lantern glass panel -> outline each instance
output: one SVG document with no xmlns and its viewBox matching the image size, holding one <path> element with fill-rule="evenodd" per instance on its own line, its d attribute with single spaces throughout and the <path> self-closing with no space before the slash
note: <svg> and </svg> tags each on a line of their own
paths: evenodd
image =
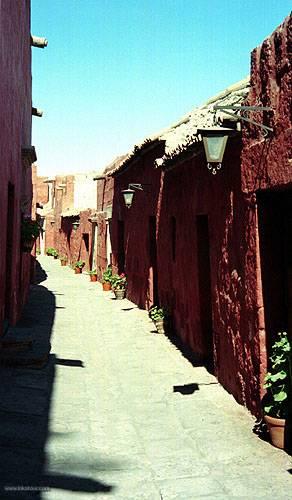
<svg viewBox="0 0 292 500">
<path fill-rule="evenodd" d="M 225 148 L 227 139 L 227 135 L 209 135 L 204 137 L 203 136 L 203 140 L 207 159 L 208 162 L 216 162 L 221 163 L 222 161 Z"/>
<path fill-rule="evenodd" d="M 123 191 L 123 195 L 125 203 L 125 204 L 127 207 L 131 207 L 133 201 L 134 193 L 135 193 L 134 190 L 128 189 Z"/>
</svg>

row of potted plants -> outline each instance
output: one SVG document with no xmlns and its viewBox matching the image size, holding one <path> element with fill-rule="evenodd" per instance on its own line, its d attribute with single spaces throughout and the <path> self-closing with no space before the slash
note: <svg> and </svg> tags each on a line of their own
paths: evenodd
<svg viewBox="0 0 292 500">
<path fill-rule="evenodd" d="M 113 274 L 111 266 L 108 266 L 104 272 L 102 278 L 103 291 L 108 291 L 113 290 L 117 299 L 122 299 L 125 297 L 127 285 L 127 281 L 126 277 L 124 273 L 118 274 Z M 47 255 L 51 255 L 55 258 L 60 258 L 61 264 L 62 266 L 66 265 L 68 261 L 68 257 L 63 255 L 59 256 L 57 251 L 53 248 L 48 248 L 46 252 Z M 81 274 L 84 266 L 85 266 L 85 262 L 81 260 L 74 263 L 72 267 L 75 271 L 76 274 Z M 95 269 L 88 272 L 90 279 L 93 283 L 97 281 L 97 272 Z"/>
</svg>

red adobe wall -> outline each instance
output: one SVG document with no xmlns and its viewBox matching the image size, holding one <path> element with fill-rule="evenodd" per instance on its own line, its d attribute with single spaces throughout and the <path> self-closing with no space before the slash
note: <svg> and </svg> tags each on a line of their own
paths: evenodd
<svg viewBox="0 0 292 500">
<path fill-rule="evenodd" d="M 36 201 L 41 205 L 45 205 L 48 201 L 48 191 L 50 187 L 49 183 L 44 182 L 49 178 L 47 177 L 41 176 L 37 176 L 36 179 Z"/>
<path fill-rule="evenodd" d="M 219 380 L 240 402 L 246 404 L 254 413 L 259 396 L 259 369 L 258 340 L 255 336 L 258 322 L 256 295 L 247 296 L 247 262 L 255 269 L 256 261 L 249 229 L 253 221 L 254 199 L 241 193 L 240 178 L 240 143 L 230 143 L 226 149 L 223 170 L 214 177 L 207 171 L 205 157 L 202 155 L 180 165 L 165 174 L 158 237 L 158 258 L 160 302 L 171 311 L 174 327 L 185 343 L 189 345 L 199 358 L 207 358 L 210 353 L 208 331 L 212 331 L 213 339 L 214 372 Z M 203 246 L 199 230 L 202 217 L 208 219 L 208 245 Z M 176 239 L 175 260 L 172 255 L 171 216 L 176 218 Z M 211 295 L 209 305 L 211 306 L 210 325 L 206 324 L 208 317 L 208 301 L 207 290 L 210 278 Z M 209 252 L 210 272 L 206 266 L 203 251 L 205 255 Z"/>
<path fill-rule="evenodd" d="M 31 184 L 31 171 L 30 167 L 25 168 L 22 163 L 21 152 L 21 147 L 31 145 L 31 57 L 30 34 L 30 1 L 16 0 L 0 4 L 0 70 L 1 74 L 0 87 L 0 105 L 1 127 L 0 147 L 1 155 L 0 219 L 2 235 L 0 253 L 0 330 L 5 314 L 5 301 L 7 305 L 6 312 L 10 321 L 14 323 L 20 315 L 21 309 L 26 297 L 30 279 L 30 254 L 20 254 L 20 227 L 21 207 L 25 207 L 26 214 L 30 215 L 32 189 Z M 10 182 L 10 215 L 8 236 L 9 242 L 9 250 L 6 254 L 7 235 L 8 184 Z"/>
<path fill-rule="evenodd" d="M 112 232 L 112 223 L 109 221 L 107 226 L 105 216 L 100 213 L 105 211 L 107 207 L 113 205 L 114 179 L 111 177 L 106 177 L 103 179 L 97 180 L 97 225 L 96 229 L 97 233 L 96 245 L 94 258 L 95 266 L 99 280 L 102 280 L 102 274 L 110 263 L 107 258 L 107 231 Z"/>
<path fill-rule="evenodd" d="M 288 93 L 290 64 L 287 59 L 287 35 L 292 23 L 289 18 L 252 56 L 250 104 L 273 105 L 275 118 L 264 117 L 265 123 L 274 127 L 275 132 L 271 139 L 263 141 L 254 127 L 243 127 L 243 150 L 239 139 L 230 140 L 225 151 L 223 170 L 214 177 L 207 171 L 204 153 L 164 173 L 153 168 L 153 159 L 162 156 L 155 150 L 139 158 L 123 173 L 115 177 L 114 214 L 112 223 L 114 264 L 118 269 L 121 250 L 118 235 L 119 220 L 124 222 L 125 270 L 129 280 L 128 297 L 141 307 L 149 307 L 153 301 L 153 273 L 149 248 L 149 216 L 157 216 L 157 283 L 159 304 L 169 308 L 175 330 L 200 358 L 204 358 L 210 353 L 210 344 L 206 335 L 208 311 L 208 273 L 211 286 L 211 330 L 213 334 L 214 372 L 224 387 L 255 414 L 259 414 L 262 394 L 262 383 L 267 361 L 264 304 L 262 290 L 262 271 L 258 225 L 258 189 L 274 188 L 291 189 L 291 117 L 288 112 L 289 97 Z M 120 192 L 129 182 L 151 183 L 150 193 L 137 192 L 133 206 L 129 211 L 124 206 Z M 207 249 L 202 247 L 202 220 L 209 222 L 209 274 L 206 264 Z M 279 225 L 279 212 L 272 203 L 269 210 L 277 213 L 272 225 Z M 175 217 L 176 233 L 174 238 L 173 221 Z"/>
<path fill-rule="evenodd" d="M 92 261 L 92 225 L 89 221 L 91 214 L 91 210 L 85 210 L 80 213 L 80 217 L 68 217 L 62 218 L 61 222 L 60 231 L 58 237 L 58 251 L 60 255 L 66 255 L 68 258 L 68 264 L 73 264 L 77 261 L 82 260 L 85 262 L 84 270 L 90 270 Z M 81 223 L 75 231 L 72 227 L 72 222 L 77 220 Z"/>
<path fill-rule="evenodd" d="M 258 313 L 256 297 L 246 297 L 246 261 L 256 263 L 249 229 L 254 213 L 254 198 L 241 192 L 240 158 L 241 144 L 239 140 L 228 143 L 222 171 L 214 177 L 207 169 L 205 158 L 202 154 L 164 173 L 153 167 L 153 159 L 161 156 L 157 150 L 150 151 L 137 161 L 125 172 L 115 178 L 114 215 L 112 223 L 114 264 L 117 269 L 120 253 L 118 238 L 119 220 L 124 222 L 125 271 L 128 277 L 128 298 L 143 308 L 148 308 L 155 301 L 169 310 L 175 331 L 197 356 L 199 360 L 208 357 L 210 348 L 206 334 L 206 312 L 204 308 L 204 291 L 207 286 L 208 269 L 203 269 L 199 254 L 201 248 L 198 239 L 198 216 L 206 215 L 209 225 L 209 240 L 211 293 L 210 302 L 212 313 L 210 329 L 213 333 L 214 371 L 220 382 L 239 400 L 255 412 L 260 393 L 259 378 L 259 342 L 254 336 L 257 331 Z M 131 209 L 125 208 L 120 192 L 130 182 L 152 184 L 142 192 L 137 192 Z M 156 215 L 157 227 L 156 239 L 157 245 L 157 277 L 150 250 L 150 233 L 149 218 Z M 174 217 L 176 222 L 176 234 L 174 243 L 172 223 Z M 155 300 L 153 281 L 157 281 L 157 297 Z"/>
<path fill-rule="evenodd" d="M 123 173 L 114 178 L 113 220 L 111 225 L 113 260 L 113 270 L 121 272 L 125 270 L 128 277 L 128 298 L 143 308 L 149 308 L 154 302 L 151 283 L 152 279 L 152 271 L 150 263 L 149 246 L 149 217 L 156 214 L 160 191 L 161 171 L 153 168 L 153 160 L 163 155 L 164 146 L 160 145 L 145 154 Z M 143 191 L 136 191 L 132 207 L 127 210 L 120 190 L 127 188 L 129 183 L 137 183 L 146 184 Z M 122 223 L 124 227 L 124 244 L 122 249 L 121 241 Z M 123 258 L 123 249 L 125 255 L 124 270 L 122 264 Z"/>
<path fill-rule="evenodd" d="M 251 118 L 258 122 L 263 123 L 273 128 L 273 132 L 264 140 L 260 128 L 249 124 L 244 128 L 243 137 L 242 166 L 242 190 L 247 193 L 253 201 L 250 217 L 249 229 L 250 237 L 250 257 L 246 259 L 247 290 L 245 299 L 251 302 L 257 295 L 258 319 L 258 327 L 257 334 L 259 339 L 258 354 L 260 361 L 260 376 L 261 388 L 267 368 L 267 357 L 278 330 L 287 330 L 292 337 L 292 324 L 289 320 L 287 308 L 291 310 L 292 305 L 289 301 L 289 292 L 292 288 L 292 265 L 291 252 L 288 248 L 288 243 L 283 244 L 285 232 L 291 234 L 292 228 L 291 214 L 292 210 L 292 179 L 291 86 L 291 57 L 292 19 L 290 15 L 262 45 L 254 50 L 251 57 L 251 88 L 248 100 L 248 105 L 272 106 L 272 112 L 250 114 Z"/>
<path fill-rule="evenodd" d="M 292 146 L 291 123 L 291 61 L 292 19 L 291 14 L 260 47 L 253 50 L 251 57 L 251 89 L 248 100 L 248 105 L 272 106 L 273 112 L 256 113 L 250 117 L 273 128 L 273 132 L 268 139 L 264 142 L 260 128 L 250 125 L 246 126 L 244 137 L 244 149 L 242 157 L 242 186 L 244 191 L 253 192 L 259 189 L 268 189 L 277 186 L 283 186 L 291 184 L 291 171 L 292 167 L 291 156 Z"/>
</svg>

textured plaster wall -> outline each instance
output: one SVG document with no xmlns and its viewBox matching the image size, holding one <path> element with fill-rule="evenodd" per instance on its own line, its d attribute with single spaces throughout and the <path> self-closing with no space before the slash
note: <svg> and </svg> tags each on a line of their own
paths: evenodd
<svg viewBox="0 0 292 500">
<path fill-rule="evenodd" d="M 272 111 L 250 115 L 254 120 L 272 127 L 273 131 L 265 141 L 259 128 L 248 124 L 244 130 L 244 147 L 242 157 L 242 187 L 244 191 L 253 192 L 259 189 L 267 189 L 276 186 L 291 186 L 292 180 L 291 176 L 292 164 L 291 104 L 292 84 L 291 71 L 292 17 L 288 16 L 285 20 L 264 43 L 253 51 L 251 57 L 251 88 L 248 99 L 248 105 L 270 106 Z"/>
<path fill-rule="evenodd" d="M 21 158 L 21 146 L 31 145 L 31 58 L 30 35 L 30 2 L 26 0 L 16 0 L 12 2 L 0 2 L 0 70 L 1 74 L 0 85 L 0 145 L 1 167 L 0 206 L 0 217 L 2 232 L 0 258 L 0 326 L 4 315 L 5 279 L 9 271 L 6 267 L 6 238 L 8 181 L 14 186 L 15 193 L 14 202 L 13 234 L 12 257 L 13 266 L 11 270 L 10 321 L 15 322 L 20 313 L 22 305 L 26 298 L 30 277 L 30 255 L 20 254 L 20 228 L 21 206 L 26 205 L 25 213 L 30 214 L 32 190 L 30 168 L 24 169 Z"/>
<path fill-rule="evenodd" d="M 48 196 L 49 184 L 44 182 L 47 178 L 48 177 L 41 177 L 37 176 L 35 181 L 36 195 L 36 202 L 41 203 L 39 204 L 43 205 L 47 204 L 49 199 Z"/>
<path fill-rule="evenodd" d="M 121 258 L 121 248 L 119 244 L 119 224 L 122 222 L 124 226 L 125 271 L 128 277 L 128 297 L 141 307 L 146 308 L 153 304 L 152 283 L 152 272 L 150 260 L 149 221 L 149 217 L 156 215 L 159 198 L 161 178 L 161 170 L 153 168 L 153 162 L 155 158 L 160 157 L 163 153 L 161 146 L 141 157 L 132 167 L 125 171 L 122 175 L 115 177 L 114 182 L 113 217 L 111 227 L 112 239 L 113 261 L 114 270 L 118 270 L 119 259 Z M 135 195 L 132 207 L 128 210 L 125 206 L 121 190 L 127 188 L 129 183 L 140 183 L 145 185 L 143 191 L 137 191 Z"/>
<path fill-rule="evenodd" d="M 68 258 L 68 263 L 72 264 L 82 259 L 85 263 L 85 270 L 89 270 L 91 266 L 92 256 L 92 225 L 88 220 L 91 215 L 91 210 L 81 211 L 79 220 L 80 224 L 77 230 L 72 229 L 72 222 L 77 219 L 68 217 L 62 219 L 58 239 L 58 251 L 60 255 L 66 255 Z M 86 244 L 88 240 L 88 249 L 87 251 Z"/>
<path fill-rule="evenodd" d="M 98 279 L 101 280 L 103 272 L 110 263 L 107 258 L 107 239 L 109 236 L 112 240 L 112 225 L 111 221 L 106 222 L 105 216 L 101 212 L 106 211 L 106 208 L 113 205 L 114 181 L 112 177 L 108 177 L 96 181 L 97 191 L 97 198 L 96 202 L 97 210 L 97 220 L 96 233 L 97 231 L 96 245 L 94 259 L 96 270 L 97 268 Z"/>
<path fill-rule="evenodd" d="M 246 257 L 246 267 L 247 283 L 246 300 L 251 303 L 256 301 L 257 313 L 257 325 L 255 337 L 255 344 L 260 365 L 260 380 L 261 394 L 263 393 L 262 384 L 267 368 L 268 349 L 278 329 L 282 326 L 286 329 L 282 307 L 283 283 L 280 283 L 280 267 L 272 263 L 272 250 L 274 255 L 279 252 L 278 259 L 282 260 L 283 256 L 280 249 L 282 234 L 270 235 L 269 241 L 264 250 L 264 255 L 260 256 L 259 244 L 263 239 L 263 235 L 259 230 L 259 215 L 264 213 L 264 225 L 277 227 L 291 207 L 288 206 L 281 211 L 281 205 L 285 198 L 292 200 L 292 163 L 291 102 L 292 88 L 291 65 L 292 30 L 292 19 L 290 15 L 262 44 L 251 53 L 251 87 L 247 104 L 254 105 L 270 106 L 272 111 L 250 115 L 255 121 L 266 124 L 274 129 L 265 139 L 260 129 L 252 125 L 245 125 L 243 132 L 242 170 L 242 189 L 251 201 L 249 212 L 249 253 Z M 273 300 L 267 300 L 264 305 L 262 281 L 264 277 L 262 273 L 263 257 L 268 262 L 266 271 L 270 286 L 279 291 L 274 293 Z M 271 199 L 269 208 L 265 203 L 261 206 L 262 195 L 269 192 L 282 193 L 280 197 Z M 272 318 L 271 323 L 274 327 L 268 333 L 265 318 L 266 314 Z M 283 316 L 277 319 L 276 315 Z"/>
</svg>

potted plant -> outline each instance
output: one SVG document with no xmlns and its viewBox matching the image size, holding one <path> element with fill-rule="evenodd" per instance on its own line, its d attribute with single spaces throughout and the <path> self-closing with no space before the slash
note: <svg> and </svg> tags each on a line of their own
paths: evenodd
<svg viewBox="0 0 292 500">
<path fill-rule="evenodd" d="M 52 247 L 48 247 L 46 250 L 46 255 L 49 256 L 53 256 L 53 254 L 55 251 L 56 250 Z"/>
<path fill-rule="evenodd" d="M 81 274 L 82 272 L 82 270 L 85 264 L 85 262 L 80 260 L 80 261 L 75 262 L 73 268 L 74 266 L 75 274 Z"/>
<path fill-rule="evenodd" d="M 90 281 L 92 282 L 96 282 L 97 280 L 97 270 L 95 269 L 90 271 L 89 270 Z"/>
<path fill-rule="evenodd" d="M 116 299 L 123 299 L 125 298 L 127 283 L 126 275 L 123 273 L 119 274 L 116 274 L 112 275 L 111 281 L 111 285 L 112 289 L 114 292 Z"/>
<path fill-rule="evenodd" d="M 22 251 L 25 252 L 31 252 L 32 249 L 34 244 L 40 233 L 40 227 L 36 220 L 29 219 L 27 218 L 22 220 L 21 225 L 21 241 Z"/>
<path fill-rule="evenodd" d="M 57 250 L 55 249 L 53 249 L 51 255 L 55 258 L 53 259 L 57 259 L 59 255 Z"/>
<path fill-rule="evenodd" d="M 68 259 L 68 257 L 64 255 L 62 255 L 60 256 L 61 266 L 66 266 Z"/>
<path fill-rule="evenodd" d="M 149 316 L 154 323 L 157 330 L 157 333 L 165 333 L 165 326 L 167 314 L 165 309 L 156 305 L 153 305 L 149 310 Z"/>
<path fill-rule="evenodd" d="M 290 401 L 292 390 L 292 357 L 291 359 L 292 346 L 286 332 L 279 332 L 278 339 L 272 346 L 272 353 L 270 357 L 271 367 L 265 378 L 265 382 L 264 387 L 267 391 L 263 399 L 264 405 L 264 419 L 268 428 L 272 444 L 277 447 L 283 449 L 284 447 L 284 435 L 286 419 L 288 415 Z"/>
<path fill-rule="evenodd" d="M 104 270 L 102 277 L 102 281 L 103 291 L 109 291 L 111 290 L 111 286 L 112 270 L 111 266 L 108 266 L 106 270 L 105 272 Z"/>
</svg>

